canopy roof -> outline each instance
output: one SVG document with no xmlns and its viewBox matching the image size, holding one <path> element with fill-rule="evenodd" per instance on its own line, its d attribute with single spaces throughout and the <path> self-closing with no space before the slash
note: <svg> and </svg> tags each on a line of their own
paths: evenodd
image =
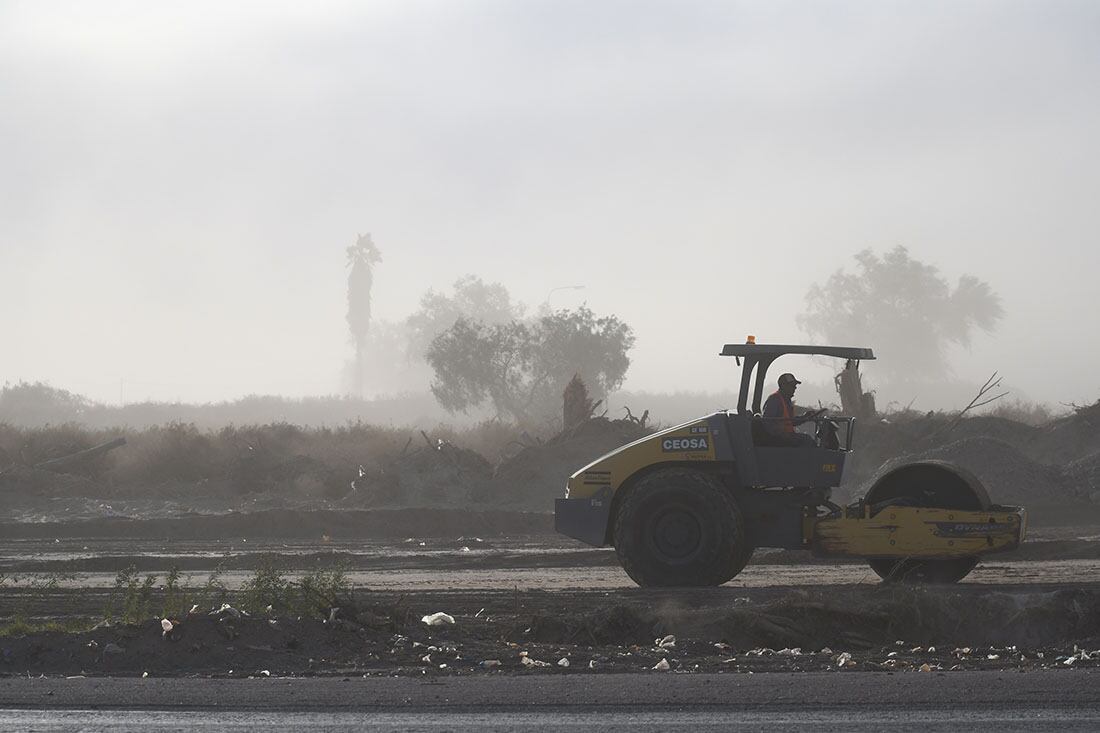
<svg viewBox="0 0 1100 733">
<path fill-rule="evenodd" d="M 720 356 L 755 357 L 769 357 L 773 358 L 787 354 L 819 355 L 858 360 L 871 360 L 875 358 L 871 348 L 850 347 L 803 345 L 753 344 L 746 343 L 742 344 L 725 344 Z"/>
</svg>

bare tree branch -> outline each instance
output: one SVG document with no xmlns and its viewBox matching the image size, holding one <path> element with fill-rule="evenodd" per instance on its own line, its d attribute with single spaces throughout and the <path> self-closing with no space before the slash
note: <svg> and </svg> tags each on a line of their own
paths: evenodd
<svg viewBox="0 0 1100 733">
<path fill-rule="evenodd" d="M 942 433 L 949 433 L 961 422 L 967 412 L 973 409 L 987 405 L 1011 393 L 1006 391 L 991 397 L 986 397 L 987 394 L 995 388 L 999 386 L 1002 380 L 995 371 L 986 381 L 975 396 L 966 407 L 962 409 L 951 423 L 945 428 L 935 432 L 930 437 L 935 437 Z"/>
</svg>

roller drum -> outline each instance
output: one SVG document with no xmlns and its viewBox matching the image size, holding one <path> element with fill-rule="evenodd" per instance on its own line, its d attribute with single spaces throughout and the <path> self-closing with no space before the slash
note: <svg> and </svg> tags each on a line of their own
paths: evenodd
<svg viewBox="0 0 1100 733">
<path fill-rule="evenodd" d="M 988 510 L 992 505 L 988 492 L 979 479 L 968 471 L 946 462 L 929 460 L 903 465 L 886 473 L 875 482 L 865 497 L 865 503 L 871 507 L 872 515 L 880 509 L 892 505 L 981 511 Z M 868 560 L 870 568 L 886 582 L 935 583 L 955 583 L 968 575 L 978 562 L 977 556 L 936 560 L 929 560 L 872 558 Z"/>
</svg>

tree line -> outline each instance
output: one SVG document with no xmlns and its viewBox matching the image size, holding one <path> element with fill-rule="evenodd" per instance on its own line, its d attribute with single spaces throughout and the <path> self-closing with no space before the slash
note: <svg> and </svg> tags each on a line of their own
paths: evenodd
<svg viewBox="0 0 1100 733">
<path fill-rule="evenodd" d="M 401 323 L 373 323 L 369 312 L 374 265 L 382 258 L 368 233 L 348 249 L 348 322 L 355 351 L 352 387 L 360 395 L 364 385 L 394 371 L 428 386 L 440 405 L 451 413 L 485 412 L 516 423 L 534 424 L 560 412 L 563 389 L 576 375 L 597 401 L 621 387 L 630 365 L 629 354 L 635 342 L 634 329 L 614 314 L 598 315 L 585 305 L 570 309 L 542 309 L 530 316 L 501 283 L 486 283 L 473 274 L 458 278 L 450 293 L 428 290 L 420 299 L 419 308 Z M 868 249 L 854 255 L 854 270 L 838 269 L 824 282 L 810 286 L 796 321 L 811 342 L 874 347 L 881 360 L 875 371 L 885 383 L 897 384 L 931 383 L 951 378 L 949 347 L 969 345 L 976 331 L 991 333 L 1003 316 L 1002 303 L 989 284 L 972 275 L 963 275 L 953 284 L 934 266 L 917 261 L 900 245 L 880 255 Z"/>
</svg>

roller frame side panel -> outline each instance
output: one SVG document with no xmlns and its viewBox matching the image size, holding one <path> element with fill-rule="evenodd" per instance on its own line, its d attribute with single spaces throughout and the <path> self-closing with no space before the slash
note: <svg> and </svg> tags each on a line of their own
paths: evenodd
<svg viewBox="0 0 1100 733">
<path fill-rule="evenodd" d="M 761 446 L 756 448 L 759 485 L 769 487 L 797 487 L 834 488 L 840 486 L 846 456 L 846 452 L 816 447 L 767 447 Z"/>
</svg>

